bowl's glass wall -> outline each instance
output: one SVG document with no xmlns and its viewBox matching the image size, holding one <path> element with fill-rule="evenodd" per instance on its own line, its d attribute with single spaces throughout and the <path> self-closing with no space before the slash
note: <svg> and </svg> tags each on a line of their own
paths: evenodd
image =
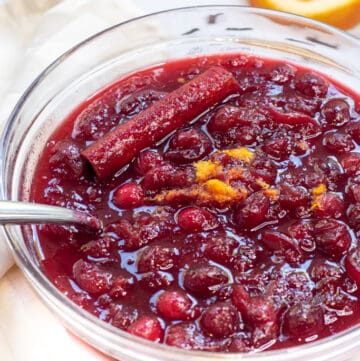
<svg viewBox="0 0 360 361">
<path fill-rule="evenodd" d="M 360 43 L 354 38 L 328 27 L 299 17 L 257 9 L 231 6 L 227 7 L 204 7 L 183 9 L 161 13 L 131 21 L 112 28 L 90 39 L 62 56 L 37 79 L 19 102 L 8 123 L 2 140 L 2 194 L 8 200 L 28 200 L 35 165 L 49 135 L 76 106 L 93 94 L 122 76 L 139 68 L 171 59 L 208 54 L 230 52 L 242 52 L 294 62 L 319 70 L 355 90 L 360 88 Z M 6 231 L 17 262 L 46 303 L 62 320 L 68 328 L 85 340 L 111 355 L 124 361 L 148 361 L 153 360 L 182 361 L 186 358 L 193 361 L 254 359 L 259 360 L 343 360 L 360 349 L 360 326 L 339 336 L 309 345 L 282 351 L 248 355 L 197 353 L 172 349 L 137 339 L 100 321 L 80 310 L 56 290 L 37 268 L 39 256 L 35 242 L 26 243 L 20 227 L 10 226 Z"/>
</svg>

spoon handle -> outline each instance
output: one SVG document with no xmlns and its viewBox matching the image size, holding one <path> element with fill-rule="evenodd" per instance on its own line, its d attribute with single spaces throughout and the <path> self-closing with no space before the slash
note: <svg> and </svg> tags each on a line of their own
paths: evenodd
<svg viewBox="0 0 360 361">
<path fill-rule="evenodd" d="M 77 224 L 89 227 L 94 230 L 98 230 L 101 229 L 101 222 L 94 217 L 83 212 L 55 206 L 45 205 L 25 202 L 7 201 L 0 201 L 0 224 L 47 224 Z"/>
</svg>

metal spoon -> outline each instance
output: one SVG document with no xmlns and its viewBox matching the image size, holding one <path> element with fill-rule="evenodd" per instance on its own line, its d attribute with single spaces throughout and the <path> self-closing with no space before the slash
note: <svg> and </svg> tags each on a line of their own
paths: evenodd
<svg viewBox="0 0 360 361">
<path fill-rule="evenodd" d="M 0 224 L 72 224 L 79 225 L 93 232 L 99 232 L 102 228 L 102 224 L 100 220 L 93 216 L 80 211 L 59 207 L 26 202 L 6 201 L 0 201 Z"/>
</svg>

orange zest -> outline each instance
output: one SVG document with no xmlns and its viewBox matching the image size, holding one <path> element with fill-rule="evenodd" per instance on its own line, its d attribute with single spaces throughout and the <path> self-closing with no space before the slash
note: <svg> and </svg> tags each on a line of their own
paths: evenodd
<svg viewBox="0 0 360 361">
<path fill-rule="evenodd" d="M 330 24 L 343 29 L 349 29 L 357 24 L 360 20 L 360 0 L 249 0 L 250 5 L 267 8 L 297 14 Z"/>
</svg>

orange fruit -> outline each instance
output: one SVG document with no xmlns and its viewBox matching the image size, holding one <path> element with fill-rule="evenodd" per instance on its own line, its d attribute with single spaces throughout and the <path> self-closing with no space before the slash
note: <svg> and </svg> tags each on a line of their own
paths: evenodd
<svg viewBox="0 0 360 361">
<path fill-rule="evenodd" d="M 250 5 L 278 10 L 296 14 L 315 19 L 343 29 L 348 29 L 356 25 L 360 20 L 360 0 L 249 0 Z"/>
</svg>

